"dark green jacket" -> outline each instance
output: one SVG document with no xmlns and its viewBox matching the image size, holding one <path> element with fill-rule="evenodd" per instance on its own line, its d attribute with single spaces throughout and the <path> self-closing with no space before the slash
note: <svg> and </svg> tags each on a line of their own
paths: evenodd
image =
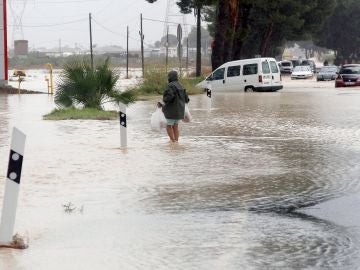
<svg viewBox="0 0 360 270">
<path fill-rule="evenodd" d="M 164 92 L 163 97 L 163 101 L 164 103 L 163 110 L 166 119 L 183 119 L 184 117 L 185 103 L 189 103 L 189 99 L 185 89 L 180 84 L 177 79 L 177 74 L 175 71 L 171 71 L 168 75 L 169 84 L 168 84 L 167 88 Z"/>
</svg>

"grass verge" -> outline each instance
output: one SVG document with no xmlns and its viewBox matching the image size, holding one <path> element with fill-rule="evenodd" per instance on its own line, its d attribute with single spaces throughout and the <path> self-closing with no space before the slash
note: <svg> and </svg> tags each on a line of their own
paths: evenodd
<svg viewBox="0 0 360 270">
<path fill-rule="evenodd" d="M 167 86 L 167 76 L 165 69 L 159 68 L 157 69 L 153 69 L 145 73 L 144 79 L 141 83 L 134 87 L 128 90 L 134 90 L 136 94 L 136 100 L 161 100 L 163 92 Z M 105 111 L 89 108 L 79 109 L 71 107 L 72 108 L 59 109 L 55 109 L 51 112 L 43 116 L 43 120 L 79 120 L 83 119 L 90 120 L 110 120 L 118 118 L 118 113 L 115 111 Z M 195 77 L 181 77 L 180 82 L 186 90 L 189 95 L 202 94 L 203 90 L 195 87 L 195 85 L 203 79 L 202 77 L 197 78 Z"/>
<path fill-rule="evenodd" d="M 134 90 L 138 93 L 138 99 L 143 100 L 147 100 L 149 96 L 162 96 L 162 95 L 168 84 L 167 79 L 167 75 L 164 68 L 155 68 L 145 72 L 143 81 L 131 89 Z M 203 79 L 202 77 L 181 77 L 180 82 L 186 90 L 189 95 L 199 94 L 203 93 L 203 90 L 195 87 L 195 85 Z"/>
<path fill-rule="evenodd" d="M 112 120 L 117 118 L 119 114 L 115 111 L 104 111 L 91 108 L 75 109 L 77 108 L 67 108 L 65 109 L 55 109 L 51 112 L 50 113 L 43 116 L 44 121 L 45 120 L 70 120 L 74 119 L 79 120 L 79 119 L 94 120 Z"/>
</svg>

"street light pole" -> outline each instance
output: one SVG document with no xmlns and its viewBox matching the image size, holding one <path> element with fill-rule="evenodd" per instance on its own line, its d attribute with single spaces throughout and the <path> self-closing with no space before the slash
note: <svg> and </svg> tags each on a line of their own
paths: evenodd
<svg viewBox="0 0 360 270">
<path fill-rule="evenodd" d="M 196 11 L 197 21 L 197 37 L 196 56 L 196 77 L 202 76 L 201 75 L 201 11 L 200 7 L 197 7 Z"/>
<path fill-rule="evenodd" d="M 166 39 L 166 60 L 165 58 L 166 62 L 166 75 L 168 71 L 168 55 L 169 39 L 169 26 L 167 26 Z"/>
<path fill-rule="evenodd" d="M 142 75 L 144 78 L 144 50 L 143 43 L 144 37 L 143 32 L 142 21 L 143 23 L 142 14 L 140 14 L 140 31 L 139 35 L 140 33 L 141 45 L 141 52 L 142 68 Z"/>
<path fill-rule="evenodd" d="M 93 57 L 93 52 L 92 37 L 92 28 L 91 19 L 92 21 L 91 13 L 89 13 L 89 23 L 90 39 L 90 50 L 91 62 L 91 66 L 92 70 L 94 68 Z"/>
<path fill-rule="evenodd" d="M 126 60 L 126 79 L 130 78 L 129 77 L 128 75 L 129 63 L 129 28 L 127 25 L 127 45 Z"/>
</svg>

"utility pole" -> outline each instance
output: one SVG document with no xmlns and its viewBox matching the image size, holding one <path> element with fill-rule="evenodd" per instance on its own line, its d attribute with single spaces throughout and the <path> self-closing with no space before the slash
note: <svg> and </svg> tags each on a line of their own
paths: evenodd
<svg viewBox="0 0 360 270">
<path fill-rule="evenodd" d="M 186 47 L 187 48 L 186 55 L 186 70 L 188 74 L 188 64 L 189 60 L 188 62 L 189 58 L 189 40 L 187 36 Z"/>
<path fill-rule="evenodd" d="M 182 43 L 181 45 L 182 39 L 182 28 L 180 24 L 178 24 L 177 31 L 177 39 L 178 41 L 177 50 L 179 62 L 180 78 L 182 74 L 182 53 L 183 55 L 182 47 Z"/>
<path fill-rule="evenodd" d="M 140 14 L 140 32 L 139 32 L 141 40 L 141 52 L 142 68 L 142 75 L 144 78 L 144 50 L 143 43 L 144 37 L 143 32 L 142 21 L 143 23 L 142 14 Z"/>
<path fill-rule="evenodd" d="M 1 11 L 0 9 L 0 13 L 2 13 L 2 17 L 3 25 L 2 23 L 3 33 L 3 37 L 0 41 L 0 46 L 3 50 L 0 55 L 0 62 L 2 66 L 3 64 L 4 69 L 3 70 L 3 74 L 0 74 L 0 85 L 6 85 L 8 80 L 8 65 L 9 67 L 8 58 L 8 49 L 7 40 L 8 42 L 7 35 L 7 27 L 8 29 L 7 20 L 7 1 L 3 0 L 2 9 Z"/>
<path fill-rule="evenodd" d="M 130 78 L 128 76 L 129 60 L 129 28 L 127 25 L 127 46 L 126 61 L 126 79 Z"/>
<path fill-rule="evenodd" d="M 61 39 L 59 39 L 59 52 L 61 58 L 62 56 L 62 50 Z"/>
<path fill-rule="evenodd" d="M 166 75 L 168 71 L 168 54 L 169 38 L 169 26 L 167 26 L 166 39 Z"/>
<path fill-rule="evenodd" d="M 200 18 L 201 13 L 201 9 L 199 7 L 196 9 L 197 17 L 197 39 L 196 58 L 196 77 L 200 77 L 201 75 L 201 16 Z"/>
<path fill-rule="evenodd" d="M 91 66 L 92 70 L 94 68 L 93 57 L 93 52 L 92 37 L 92 30 L 91 19 L 92 21 L 91 17 L 91 13 L 89 13 L 89 23 L 90 39 L 90 50 L 91 62 Z"/>
</svg>

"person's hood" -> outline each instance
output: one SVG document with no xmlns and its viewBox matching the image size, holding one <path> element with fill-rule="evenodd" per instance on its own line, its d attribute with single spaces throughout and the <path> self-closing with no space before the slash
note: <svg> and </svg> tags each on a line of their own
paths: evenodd
<svg viewBox="0 0 360 270">
<path fill-rule="evenodd" d="M 175 81 L 179 80 L 178 79 L 178 75 L 176 71 L 170 71 L 168 74 L 168 81 L 169 83 Z"/>
</svg>

